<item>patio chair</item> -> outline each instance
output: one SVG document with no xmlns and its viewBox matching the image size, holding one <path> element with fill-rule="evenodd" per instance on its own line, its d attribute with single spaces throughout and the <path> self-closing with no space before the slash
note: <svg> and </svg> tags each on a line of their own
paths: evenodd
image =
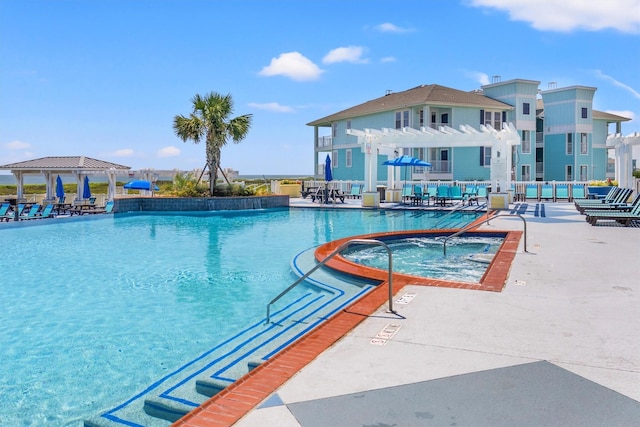
<svg viewBox="0 0 640 427">
<path fill-rule="evenodd" d="M 477 205 L 478 203 L 478 189 L 477 185 L 470 184 L 465 187 L 465 191 L 463 195 L 465 199 L 468 203 L 470 206 L 474 201 Z"/>
<path fill-rule="evenodd" d="M 568 184 L 557 184 L 555 187 L 555 197 L 556 201 L 559 200 L 569 200 Z"/>
<path fill-rule="evenodd" d="M 404 184 L 403 187 L 401 197 L 403 203 L 407 202 L 411 202 L 413 194 L 413 188 L 411 184 Z"/>
<path fill-rule="evenodd" d="M 424 193 L 423 188 L 421 185 L 414 185 L 413 192 L 412 197 L 411 195 L 412 204 L 421 205 L 422 205 L 424 200 L 428 201 L 427 202 L 427 205 L 429 205 L 429 201 L 430 197 L 429 195 Z"/>
<path fill-rule="evenodd" d="M 538 185 L 536 184 L 527 184 L 525 190 L 525 199 L 534 199 L 539 200 L 538 193 Z"/>
<path fill-rule="evenodd" d="M 442 205 L 440 206 L 445 206 L 447 202 L 450 198 L 450 187 L 446 185 L 442 185 L 437 188 L 436 203 Z"/>
<path fill-rule="evenodd" d="M 543 184 L 541 187 L 540 191 L 540 195 L 538 199 L 540 202 L 543 198 L 544 199 L 548 201 L 550 200 L 555 201 L 555 199 L 553 195 L 553 186 L 550 184 Z"/>
<path fill-rule="evenodd" d="M 462 189 L 461 187 L 456 185 L 457 186 L 453 186 L 449 187 L 449 199 L 453 201 L 463 201 L 466 199 L 465 198 L 462 193 Z"/>
<path fill-rule="evenodd" d="M 593 226 L 595 226 L 599 220 L 606 220 L 615 221 L 623 225 L 628 226 L 635 221 L 640 221 L 640 203 L 637 203 L 632 210 L 627 212 L 612 211 L 593 212 L 589 213 L 586 217 L 586 221 Z"/>
<path fill-rule="evenodd" d="M 351 190 L 349 194 L 348 193 L 348 197 L 355 199 L 359 199 L 361 196 L 361 194 L 362 188 L 360 184 L 354 184 L 351 186 Z"/>
<path fill-rule="evenodd" d="M 570 201 L 582 200 L 586 199 L 585 188 L 584 190 L 584 185 L 572 185 L 571 188 L 571 196 Z"/>
<path fill-rule="evenodd" d="M 483 198 L 487 199 L 488 197 L 487 186 L 482 184 L 480 185 L 478 185 L 477 190 L 478 188 L 477 197 L 479 198 Z"/>
<path fill-rule="evenodd" d="M 24 203 L 20 203 L 17 207 L 10 207 L 5 214 L 1 217 L 0 218 L 1 221 L 8 221 L 13 220 L 16 218 L 16 214 L 19 218 L 21 216 L 24 210 L 25 206 L 25 204 Z"/>
<path fill-rule="evenodd" d="M 438 185 L 436 184 L 427 184 L 425 195 L 428 196 L 430 200 L 431 199 L 435 200 L 437 196 L 437 191 Z"/>
</svg>

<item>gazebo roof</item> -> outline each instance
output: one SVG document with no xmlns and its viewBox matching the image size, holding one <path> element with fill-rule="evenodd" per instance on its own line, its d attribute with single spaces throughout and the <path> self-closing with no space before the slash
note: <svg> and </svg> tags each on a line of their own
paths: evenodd
<svg viewBox="0 0 640 427">
<path fill-rule="evenodd" d="M 54 171 L 63 172 L 65 171 L 70 172 L 107 171 L 114 169 L 117 171 L 123 171 L 130 170 L 131 167 L 105 161 L 83 156 L 56 156 L 52 157 L 45 157 L 26 161 L 3 165 L 0 166 L 0 170 L 6 170 L 30 172 Z"/>
</svg>

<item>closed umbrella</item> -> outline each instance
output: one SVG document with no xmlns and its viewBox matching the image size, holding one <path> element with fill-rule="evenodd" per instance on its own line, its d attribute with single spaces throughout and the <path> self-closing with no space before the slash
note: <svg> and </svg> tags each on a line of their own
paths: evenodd
<svg viewBox="0 0 640 427">
<path fill-rule="evenodd" d="M 333 180 L 332 174 L 331 161 L 329 154 L 328 153 L 325 162 L 325 180 L 327 183 Z M 325 198 L 324 203 L 328 203 L 328 184 L 325 184 Z"/>
<path fill-rule="evenodd" d="M 60 176 L 58 174 L 56 181 L 56 196 L 61 203 L 63 202 L 65 195 L 63 184 Z"/>
<path fill-rule="evenodd" d="M 91 191 L 90 189 L 88 176 L 85 176 L 84 180 L 83 197 L 84 199 L 88 199 L 91 198 Z"/>
</svg>

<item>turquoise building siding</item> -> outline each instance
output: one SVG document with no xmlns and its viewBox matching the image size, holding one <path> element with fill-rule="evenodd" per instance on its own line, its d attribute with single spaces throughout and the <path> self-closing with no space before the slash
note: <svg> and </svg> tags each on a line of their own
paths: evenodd
<svg viewBox="0 0 640 427">
<path fill-rule="evenodd" d="M 417 129 L 422 127 L 438 129 L 443 125 L 458 129 L 462 124 L 480 130 L 481 124 L 488 124 L 499 129 L 505 121 L 514 125 L 524 142 L 514 148 L 512 154 L 512 178 L 518 180 L 558 181 L 573 180 L 606 180 L 609 151 L 605 147 L 610 124 L 616 124 L 619 133 L 620 124 L 630 119 L 593 110 L 594 87 L 576 86 L 539 90 L 540 81 L 516 79 L 505 82 L 499 81 L 483 86 L 481 91 L 461 91 L 436 85 L 424 85 L 396 94 L 391 93 L 307 124 L 319 128 L 328 128 L 331 146 L 315 144 L 316 158 L 321 159 L 324 152 L 335 152 L 334 180 L 364 180 L 364 154 L 356 136 L 347 134 L 347 129 L 373 130 L 410 128 Z M 400 155 L 406 153 L 435 164 L 424 178 L 442 180 L 489 180 L 490 166 L 482 155 L 482 147 L 456 147 L 454 143 L 439 147 L 427 146 L 408 148 L 402 145 L 398 150 Z M 378 155 L 377 180 L 386 181 L 388 168 L 382 164 L 389 157 L 385 155 Z M 347 150 L 351 150 L 351 164 L 347 168 Z M 571 148 L 568 152 L 568 138 L 571 138 Z"/>
</svg>

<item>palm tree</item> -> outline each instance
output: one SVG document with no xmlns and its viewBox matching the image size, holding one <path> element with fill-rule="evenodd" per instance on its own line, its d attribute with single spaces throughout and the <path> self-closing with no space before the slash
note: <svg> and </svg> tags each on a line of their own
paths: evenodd
<svg viewBox="0 0 640 427">
<path fill-rule="evenodd" d="M 229 118 L 233 112 L 233 100 L 230 94 L 224 96 L 216 92 L 211 92 L 203 97 L 197 94 L 192 98 L 193 110 L 189 117 L 178 115 L 174 117 L 173 127 L 175 134 L 185 142 L 191 140 L 196 144 L 204 140 L 206 145 L 206 159 L 210 174 L 210 194 L 214 195 L 215 185 L 220 167 L 221 149 L 231 138 L 234 143 L 238 143 L 246 137 L 251 125 L 252 115 L 248 114 L 233 118 Z"/>
</svg>

